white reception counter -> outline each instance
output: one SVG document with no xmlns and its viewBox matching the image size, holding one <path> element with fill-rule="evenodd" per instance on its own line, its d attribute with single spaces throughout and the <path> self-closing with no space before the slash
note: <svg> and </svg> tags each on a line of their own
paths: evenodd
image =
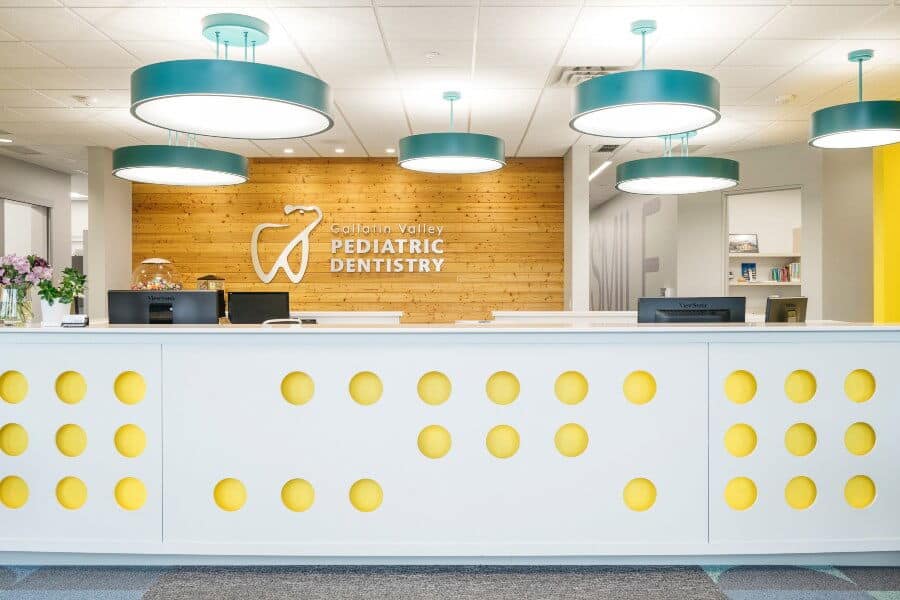
<svg viewBox="0 0 900 600">
<path fill-rule="evenodd" d="M 575 325 L 570 326 L 214 327 L 100 327 L 81 330 L 0 329 L 0 561 L 28 564 L 52 562 L 479 562 L 724 562 L 757 558 L 766 562 L 832 562 L 900 565 L 900 327 L 857 325 Z"/>
</svg>

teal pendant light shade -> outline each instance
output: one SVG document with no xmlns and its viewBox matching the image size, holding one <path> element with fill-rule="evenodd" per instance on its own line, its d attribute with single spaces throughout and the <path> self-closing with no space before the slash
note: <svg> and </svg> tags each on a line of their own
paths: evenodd
<svg viewBox="0 0 900 600">
<path fill-rule="evenodd" d="M 714 157 L 687 156 L 687 141 L 690 135 L 686 134 L 682 136 L 682 156 L 671 156 L 671 137 L 666 136 L 666 155 L 660 157 L 634 160 L 617 165 L 617 181 L 616 188 L 627 193 L 661 195 L 675 195 L 708 192 L 722 190 L 734 187 L 739 184 L 739 163 L 733 160 Z"/>
<path fill-rule="evenodd" d="M 641 35 L 642 41 L 641 69 L 596 77 L 583 82 L 576 87 L 573 115 L 569 126 L 580 133 L 607 137 L 636 138 L 678 134 L 704 128 L 717 122 L 720 118 L 719 84 L 715 78 L 693 71 L 663 69 L 645 69 L 646 55 L 646 35 L 656 30 L 655 21 L 637 21 L 632 24 L 632 32 Z"/>
<path fill-rule="evenodd" d="M 199 186 L 218 186 L 244 183 L 248 178 L 248 164 L 247 159 L 239 155 L 227 152 L 197 147 L 166 145 L 141 145 L 118 148 L 113 153 L 113 175 L 132 182 L 172 185 Z"/>
<path fill-rule="evenodd" d="M 851 103 L 828 107 L 814 112 L 811 119 L 811 132 L 809 144 L 816 147 L 830 149 L 875 147 L 900 142 L 900 100 L 862 101 L 862 63 L 873 58 L 873 50 L 858 50 L 848 54 L 848 60 L 858 63 L 858 101 Z"/>
<path fill-rule="evenodd" d="M 483 134 L 450 131 L 444 132 L 412 135 L 401 139 L 399 143 L 398 164 L 405 169 L 430 173 L 459 174 L 483 173 L 499 169 L 505 166 L 505 149 L 503 140 L 497 137 Z M 443 97 L 451 103 L 451 130 L 453 125 L 453 102 L 460 98 L 459 92 L 446 92 Z"/>
<path fill-rule="evenodd" d="M 131 77 L 131 112 L 136 118 L 149 124 L 170 130 L 208 136 L 247 139 L 273 139 L 309 136 L 325 131 L 332 127 L 330 87 L 315 77 L 289 69 L 254 62 L 256 47 L 268 41 L 268 27 L 264 22 L 244 15 L 218 14 L 204 18 L 203 36 L 216 42 L 216 59 L 178 60 L 151 64 L 136 70 Z M 242 53 L 244 60 L 228 60 L 229 48 Z M 223 47 L 225 59 L 218 58 Z"/>
</svg>

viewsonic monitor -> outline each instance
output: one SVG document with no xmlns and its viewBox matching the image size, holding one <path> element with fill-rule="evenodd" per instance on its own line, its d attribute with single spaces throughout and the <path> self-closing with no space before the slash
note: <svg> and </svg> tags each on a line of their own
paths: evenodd
<svg viewBox="0 0 900 600">
<path fill-rule="evenodd" d="M 745 321 L 746 297 L 685 297 L 681 298 L 673 297 L 638 298 L 638 323 L 741 323 Z"/>
<path fill-rule="evenodd" d="M 151 291 L 109 290 L 108 295 L 108 312 L 110 324 L 153 324 L 157 325 L 176 324 L 217 324 L 224 307 L 224 294 L 220 291 Z"/>
</svg>

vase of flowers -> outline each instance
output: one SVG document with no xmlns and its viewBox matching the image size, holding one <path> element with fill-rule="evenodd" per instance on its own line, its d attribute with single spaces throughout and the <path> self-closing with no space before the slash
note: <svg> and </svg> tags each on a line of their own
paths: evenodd
<svg viewBox="0 0 900 600">
<path fill-rule="evenodd" d="M 24 326 L 32 319 L 33 314 L 29 292 L 33 286 L 50 279 L 52 275 L 52 270 L 46 260 L 35 255 L 21 256 L 11 254 L 0 257 L 0 322 L 8 326 Z"/>
<path fill-rule="evenodd" d="M 64 317 L 71 312 L 71 303 L 84 292 L 87 277 L 73 268 L 64 268 L 59 286 L 55 286 L 50 278 L 38 282 L 38 295 L 41 300 L 41 317 L 43 326 L 60 326 Z"/>
</svg>

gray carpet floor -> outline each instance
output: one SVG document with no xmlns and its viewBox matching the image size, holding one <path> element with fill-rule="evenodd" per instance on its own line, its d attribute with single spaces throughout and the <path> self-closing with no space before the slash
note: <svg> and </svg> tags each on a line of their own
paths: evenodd
<svg viewBox="0 0 900 600">
<path fill-rule="evenodd" d="M 734 567 L 245 567 L 0 567 L 0 600 L 205 600 L 289 599 L 310 600 L 598 600 L 616 599 L 641 600 L 675 599 L 698 600 L 846 600 L 900 600 L 900 569 L 845 567 Z"/>
</svg>

